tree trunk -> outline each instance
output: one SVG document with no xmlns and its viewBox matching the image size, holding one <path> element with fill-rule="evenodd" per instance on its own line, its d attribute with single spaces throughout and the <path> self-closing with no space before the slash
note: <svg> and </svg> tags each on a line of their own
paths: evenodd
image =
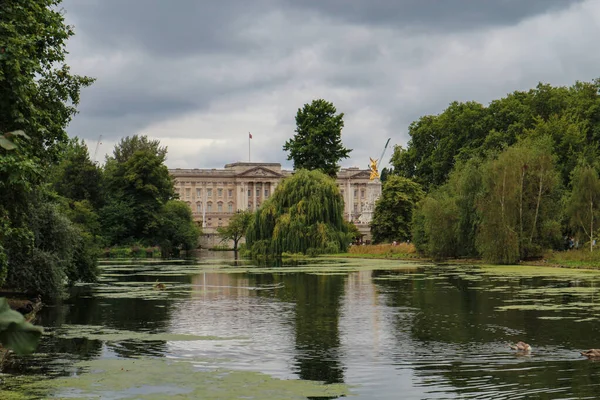
<svg viewBox="0 0 600 400">
<path fill-rule="evenodd" d="M 538 197 L 536 207 L 535 218 L 534 216 L 533 226 L 530 238 L 530 244 L 532 244 L 532 242 L 536 227 L 539 211 L 539 207 L 541 202 L 541 198 L 543 189 L 543 168 L 540 173 L 539 189 L 538 193 Z"/>
<path fill-rule="evenodd" d="M 593 249 L 593 221 L 594 217 L 593 212 L 593 200 L 591 200 L 590 203 L 590 250 L 592 253 Z"/>
<path fill-rule="evenodd" d="M 519 241 L 523 239 L 523 197 L 524 177 L 526 168 L 523 165 L 522 170 L 521 180 L 520 195 L 519 213 L 520 231 L 520 236 Z"/>
</svg>

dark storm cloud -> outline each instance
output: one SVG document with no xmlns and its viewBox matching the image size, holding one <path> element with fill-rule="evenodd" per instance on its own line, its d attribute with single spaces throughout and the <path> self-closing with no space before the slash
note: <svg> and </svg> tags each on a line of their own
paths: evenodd
<svg viewBox="0 0 600 400">
<path fill-rule="evenodd" d="M 320 15 L 329 17 L 337 20 L 359 24 L 376 25 L 385 25 L 397 28 L 407 28 L 431 31 L 448 30 L 464 30 L 481 28 L 487 26 L 512 25 L 532 16 L 568 7 L 584 0 L 367 0 L 305 0 L 301 1 L 291 0 L 286 0 L 288 6 L 312 11 Z"/>
<path fill-rule="evenodd" d="M 84 29 L 92 44 L 103 52 L 116 48 L 137 48 L 157 57 L 179 57 L 195 53 L 249 52 L 255 44 L 247 40 L 242 34 L 243 28 L 256 20 L 269 7 L 264 7 L 266 1 L 224 0 L 213 1 L 183 0 L 168 1 L 162 0 L 69 0 L 64 3 L 69 14 L 73 15 L 78 29 Z"/>
<path fill-rule="evenodd" d="M 388 136 L 397 144 L 406 143 L 408 124 L 426 114 L 439 114 L 452 100 L 476 100 L 484 103 L 517 89 L 528 89 L 540 81 L 561 85 L 594 78 L 600 62 L 588 39 L 598 36 L 598 8 L 591 1 L 560 14 L 581 0 L 251 0 L 63 0 L 68 22 L 75 25 L 76 35 L 69 44 L 74 71 L 96 77 L 96 83 L 82 93 L 81 111 L 69 128 L 70 134 L 96 140 L 100 134 L 114 142 L 121 137 L 138 133 L 152 135 L 169 143 L 171 166 L 219 167 L 228 162 L 247 159 L 245 132 L 257 130 L 253 159 L 290 165 L 280 147 L 293 134 L 295 110 L 316 98 L 326 98 L 347 115 L 343 138 L 345 146 L 355 149 L 343 164 L 363 167 L 369 156 L 378 157 Z"/>
</svg>

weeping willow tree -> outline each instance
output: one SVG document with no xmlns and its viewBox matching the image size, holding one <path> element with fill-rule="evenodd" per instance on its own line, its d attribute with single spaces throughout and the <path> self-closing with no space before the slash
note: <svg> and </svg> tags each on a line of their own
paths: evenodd
<svg viewBox="0 0 600 400">
<path fill-rule="evenodd" d="M 255 214 L 247 233 L 246 238 L 247 245 L 254 256 L 279 256 L 283 253 L 301 253 L 311 255 L 342 252 L 346 251 L 348 244 L 351 240 L 347 225 L 343 218 L 343 200 L 334 180 L 320 171 L 297 170 L 294 175 L 283 180 L 275 191 L 272 197 L 265 202 Z"/>
</svg>

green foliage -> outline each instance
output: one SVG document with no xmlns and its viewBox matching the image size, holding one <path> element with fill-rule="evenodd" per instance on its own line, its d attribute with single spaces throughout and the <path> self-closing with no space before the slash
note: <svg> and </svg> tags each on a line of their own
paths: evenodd
<svg viewBox="0 0 600 400">
<path fill-rule="evenodd" d="M 407 241 L 411 236 L 412 211 L 415 206 L 423 197 L 424 193 L 420 185 L 406 178 L 391 175 L 383 185 L 381 196 L 376 203 L 375 212 L 371 226 L 371 230 L 374 243 L 397 241 Z"/>
<path fill-rule="evenodd" d="M 355 242 L 361 238 L 362 234 L 354 223 L 350 221 L 345 221 L 350 238 L 352 242 Z"/>
<path fill-rule="evenodd" d="M 573 170 L 572 177 L 572 192 L 568 199 L 567 214 L 572 227 L 583 234 L 589 242 L 590 250 L 592 252 L 595 232 L 598 228 L 597 222 L 600 218 L 600 181 L 596 169 L 589 165 L 583 164 L 578 166 Z"/>
<path fill-rule="evenodd" d="M 78 138 L 70 140 L 64 151 L 59 164 L 54 168 L 54 172 L 52 177 L 53 187 L 59 195 L 74 201 L 80 201 L 87 200 L 97 208 L 102 204 L 102 172 L 100 168 L 91 161 L 87 147 L 84 142 L 80 142 Z"/>
<path fill-rule="evenodd" d="M 460 103 L 454 102 L 439 115 L 422 117 L 409 126 L 410 140 L 406 149 L 396 145 L 391 161 L 395 173 L 414 180 L 428 190 L 445 183 L 456 162 L 465 161 L 473 157 L 485 158 L 497 154 L 527 136 L 551 136 L 553 144 L 553 151 L 558 157 L 557 164 L 564 185 L 568 184 L 570 174 L 581 155 L 589 161 L 599 157 L 597 144 L 600 139 L 600 79 L 590 83 L 578 82 L 570 87 L 554 87 L 540 83 L 537 87 L 526 92 L 515 92 L 502 99 L 492 101 L 488 107 L 474 102 Z"/>
<path fill-rule="evenodd" d="M 201 231 L 194 221 L 190 208 L 184 202 L 177 200 L 169 200 L 162 208 L 159 219 L 160 231 L 158 238 L 164 257 L 179 256 L 180 250 L 188 251 L 196 249 L 198 245 L 198 241 Z"/>
<path fill-rule="evenodd" d="M 288 160 L 293 160 L 295 170 L 305 169 L 312 170 L 320 170 L 334 178 L 339 170 L 339 161 L 348 157 L 351 150 L 344 148 L 341 139 L 341 131 L 344 125 L 342 113 L 336 115 L 337 110 L 333 104 L 322 99 L 318 99 L 298 110 L 296 117 L 296 133 L 293 138 L 288 140 L 282 149 L 289 152 Z"/>
<path fill-rule="evenodd" d="M 246 210 L 237 212 L 234 216 L 230 218 L 228 225 L 225 227 L 218 227 L 217 231 L 223 241 L 229 240 L 233 241 L 233 250 L 237 252 L 239 240 L 246 235 L 246 232 L 252 220 L 253 214 L 250 210 Z"/>
<path fill-rule="evenodd" d="M 11 309 L 5 298 L 0 298 L 0 343 L 5 347 L 12 350 L 18 354 L 31 354 L 37 347 L 42 333 L 42 329 L 31 324 L 25 321 L 24 317 L 18 312 Z"/>
<path fill-rule="evenodd" d="M 59 295 L 67 276 L 78 270 L 78 261 L 84 262 L 83 246 L 78 228 L 71 223 L 45 185 L 52 174 L 52 167 L 61 157 L 68 139 L 65 128 L 75 114 L 80 97 L 80 90 L 92 83 L 92 79 L 71 74 L 69 68 L 65 63 L 66 41 L 73 33 L 72 27 L 65 25 L 63 13 L 59 9 L 60 0 L 43 0 L 27 2 L 15 0 L 4 0 L 1 5 L 0 36 L 6 51 L 0 62 L 0 133 L 3 133 L 0 148 L 0 214 L 3 219 L 0 231 L 0 282 L 22 291 L 43 293 L 52 296 Z"/>
<path fill-rule="evenodd" d="M 75 114 L 81 88 L 92 84 L 92 79 L 71 74 L 68 66 L 64 64 L 66 53 L 66 42 L 74 33 L 72 27 L 65 25 L 64 17 L 59 8 L 60 0 L 41 0 L 33 2 L 24 2 L 16 0 L 5 0 L 2 4 L 2 18 L 0 22 L 0 36 L 7 53 L 0 62 L 0 133 L 21 130 L 27 133 L 32 140 L 19 142 L 25 153 L 45 164 L 55 161 L 58 153 L 57 144 L 63 143 L 68 139 L 64 128 Z"/>
<path fill-rule="evenodd" d="M 164 205 L 175 196 L 173 181 L 165 164 L 166 148 L 160 147 L 159 142 L 135 135 L 124 139 L 116 146 L 112 157 L 108 157 L 105 168 L 105 185 L 109 195 L 106 206 L 99 212 L 102 216 L 103 230 L 110 245 L 119 244 L 129 241 L 143 241 L 151 243 L 158 241 L 160 229 L 160 214 Z"/>
<path fill-rule="evenodd" d="M 334 180 L 320 171 L 297 170 L 294 175 L 283 180 L 277 187 L 272 197 L 265 201 L 255 214 L 246 234 L 246 241 L 254 256 L 280 256 L 283 252 L 308 254 L 313 255 L 325 253 L 337 253 L 345 251 L 351 239 L 348 233 L 348 228 L 343 218 L 343 200 Z"/>
<path fill-rule="evenodd" d="M 523 258 L 541 255 L 542 249 L 559 241 L 560 231 L 558 227 L 560 219 L 560 177 L 555 167 L 555 159 L 552 153 L 552 142 L 550 137 L 542 137 L 537 139 L 526 139 L 504 151 L 496 160 L 490 160 L 484 168 L 483 179 L 484 191 L 479 204 L 481 218 L 480 233 L 478 237 L 478 247 L 485 260 L 495 263 L 513 263 Z"/>
</svg>

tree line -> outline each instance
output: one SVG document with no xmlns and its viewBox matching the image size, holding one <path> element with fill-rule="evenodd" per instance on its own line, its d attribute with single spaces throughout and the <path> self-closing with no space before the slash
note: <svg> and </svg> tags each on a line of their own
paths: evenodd
<svg viewBox="0 0 600 400">
<path fill-rule="evenodd" d="M 33 2 L 3 1 L 0 19 L 0 159 L 0 287 L 14 291 L 41 294 L 52 297 L 60 296 L 66 283 L 96 280 L 98 251 L 105 246 L 138 243 L 142 245 L 160 245 L 166 255 L 172 254 L 179 249 L 194 247 L 199 233 L 191 218 L 191 212 L 185 204 L 176 200 L 172 181 L 165 164 L 166 150 L 158 142 L 135 136 L 123 139 L 102 168 L 92 162 L 85 144 L 78 139 L 69 139 L 65 128 L 77 112 L 81 90 L 93 83 L 93 78 L 72 74 L 65 60 L 65 43 L 74 33 L 73 28 L 65 24 L 64 17 L 57 7 L 59 0 L 40 0 Z"/>
<path fill-rule="evenodd" d="M 481 257 L 493 263 L 513 263 L 529 257 L 539 257 L 547 249 L 563 250 L 576 242 L 592 250 L 599 230 L 596 222 L 600 213 L 599 149 L 600 129 L 600 79 L 592 82 L 578 82 L 570 87 L 558 87 L 542 84 L 528 91 L 518 91 L 484 106 L 475 102 L 453 103 L 439 115 L 422 117 L 410 125 L 408 147 L 396 146 L 391 159 L 392 168 L 384 184 L 382 197 L 377 204 L 372 234 L 379 241 L 412 240 L 420 252 L 433 257 Z M 389 215 L 391 207 L 396 207 L 399 211 Z"/>
</svg>

